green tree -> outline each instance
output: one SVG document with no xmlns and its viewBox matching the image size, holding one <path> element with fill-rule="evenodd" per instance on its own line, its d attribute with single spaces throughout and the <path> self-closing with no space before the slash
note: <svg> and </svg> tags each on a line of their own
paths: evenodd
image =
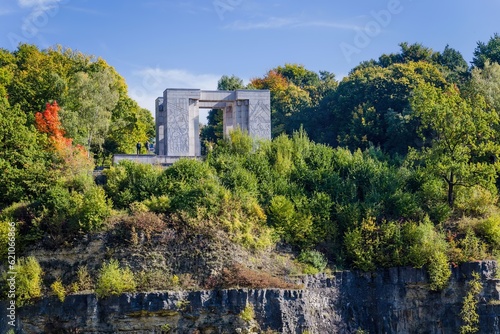
<svg viewBox="0 0 500 334">
<path fill-rule="evenodd" d="M 76 73 L 72 81 L 68 92 L 67 103 L 65 108 L 73 113 L 71 125 L 63 119 L 63 124 L 70 136 L 86 146 L 89 151 L 94 145 L 100 148 L 104 142 L 109 130 L 110 123 L 112 118 L 112 111 L 118 102 L 119 96 L 111 70 L 104 69 L 89 73 L 81 72 Z"/>
<path fill-rule="evenodd" d="M 446 45 L 445 50 L 441 53 L 437 53 L 434 58 L 437 63 L 442 66 L 442 70 L 448 82 L 458 84 L 456 85 L 461 85 L 465 83 L 468 75 L 468 65 L 460 52 Z"/>
<path fill-rule="evenodd" d="M 39 50 L 36 45 L 21 44 L 13 54 L 15 58 L 15 67 L 14 71 L 15 75 L 7 88 L 9 95 L 9 100 L 12 106 L 19 105 L 20 109 L 28 115 L 28 121 L 31 125 L 33 115 L 37 112 L 43 109 L 46 103 L 55 100 L 60 100 L 67 88 L 65 69 L 62 63 L 58 62 L 46 52 Z"/>
<path fill-rule="evenodd" d="M 126 96 L 121 96 L 112 112 L 111 120 L 108 133 L 103 144 L 103 158 L 108 158 L 111 154 L 122 153 L 134 153 L 136 150 L 136 142 L 144 143 L 155 137 L 155 129 L 154 120 L 149 110 L 142 108 L 133 100 Z"/>
<path fill-rule="evenodd" d="M 55 174 L 52 168 L 50 159 L 54 157 L 51 153 L 44 150 L 45 137 L 38 133 L 33 126 L 27 126 L 27 115 L 20 110 L 18 106 L 11 108 L 5 98 L 0 96 L 0 168 L 2 172 L 0 176 L 0 208 L 21 200 L 29 200 L 35 198 L 45 191 L 55 180 Z"/>
<path fill-rule="evenodd" d="M 479 97 L 474 101 L 467 101 L 460 96 L 458 89 L 454 85 L 442 90 L 429 84 L 422 84 L 415 92 L 411 101 L 412 107 L 421 121 L 420 134 L 429 144 L 416 155 L 422 160 L 427 171 L 432 174 L 440 176 L 445 182 L 447 187 L 447 202 L 450 207 L 454 207 L 455 188 L 460 186 L 469 187 L 478 184 L 491 188 L 496 174 L 495 166 L 489 162 L 489 157 L 498 151 L 498 145 L 494 143 L 495 133 L 492 125 L 498 124 L 498 115 L 489 111 L 485 106 L 484 99 Z"/>
<path fill-rule="evenodd" d="M 490 39 L 487 43 L 479 41 L 475 50 L 474 51 L 474 56 L 472 62 L 473 66 L 480 68 L 484 67 L 486 60 L 493 62 L 500 63 L 500 36 L 497 32 Z"/>
<path fill-rule="evenodd" d="M 243 80 L 238 77 L 234 75 L 229 76 L 225 75 L 224 75 L 218 80 L 217 90 L 227 90 L 231 91 L 240 89 L 244 89 L 245 87 L 243 83 Z"/>
<path fill-rule="evenodd" d="M 488 60 L 486 60 L 481 68 L 475 68 L 472 70 L 471 81 L 472 91 L 483 96 L 490 107 L 494 108 L 496 112 L 500 114 L 500 64 L 496 62 L 491 62 Z"/>
<path fill-rule="evenodd" d="M 371 146 L 380 147 L 386 152 L 393 154 L 406 154 L 409 147 L 417 147 L 422 144 L 416 132 L 418 123 L 413 114 L 409 101 L 412 92 L 420 83 L 428 82 L 435 86 L 442 87 L 445 83 L 445 79 L 437 67 L 427 62 L 409 62 L 407 63 L 398 63 L 385 67 L 376 66 L 361 68 L 350 73 L 348 77 L 343 79 L 325 107 L 330 110 L 329 127 L 325 129 L 328 140 L 327 143 L 333 146 L 347 146 L 352 149 L 360 148 L 365 149 Z"/>
</svg>

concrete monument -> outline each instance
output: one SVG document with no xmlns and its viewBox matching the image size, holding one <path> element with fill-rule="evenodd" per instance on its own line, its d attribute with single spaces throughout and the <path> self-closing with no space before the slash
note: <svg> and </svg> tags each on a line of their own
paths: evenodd
<svg viewBox="0 0 500 334">
<path fill-rule="evenodd" d="M 156 147 L 155 152 L 158 156 L 173 157 L 197 157 L 201 155 L 199 132 L 199 109 L 223 109 L 223 131 L 225 137 L 233 130 L 240 128 L 254 138 L 265 139 L 271 139 L 270 100 L 270 90 L 205 91 L 194 89 L 166 89 L 162 97 L 156 98 Z"/>
</svg>

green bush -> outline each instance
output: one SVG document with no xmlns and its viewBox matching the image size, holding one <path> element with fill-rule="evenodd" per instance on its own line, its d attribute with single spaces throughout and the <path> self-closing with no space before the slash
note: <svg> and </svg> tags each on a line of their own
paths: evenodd
<svg viewBox="0 0 500 334">
<path fill-rule="evenodd" d="M 249 322 L 255 319 L 255 314 L 253 306 L 251 304 L 247 304 L 247 306 L 241 311 L 240 316 L 241 319 L 247 322 Z"/>
<path fill-rule="evenodd" d="M 301 252 L 298 258 L 298 261 L 307 265 L 311 266 L 317 270 L 317 272 L 322 272 L 326 267 L 328 262 L 324 255 L 320 252 L 315 250 L 306 250 Z"/>
<path fill-rule="evenodd" d="M 107 199 L 104 191 L 101 187 L 93 186 L 83 194 L 83 200 L 80 207 L 77 208 L 74 219 L 78 221 L 80 229 L 81 229 L 85 232 L 98 230 L 103 226 L 106 219 L 110 216 L 112 205 Z"/>
<path fill-rule="evenodd" d="M 162 195 L 157 197 L 153 196 L 149 199 L 148 199 L 143 202 L 148 209 L 152 212 L 159 214 L 163 214 L 168 212 L 170 208 L 170 202 L 171 202 L 170 198 L 166 195 Z"/>
<path fill-rule="evenodd" d="M 99 298 L 121 294 L 125 292 L 132 292 L 136 290 L 136 285 L 132 271 L 128 268 L 120 268 L 118 261 L 116 259 L 112 259 L 109 263 L 105 263 L 100 270 L 97 280 L 96 287 L 96 293 Z"/>
<path fill-rule="evenodd" d="M 492 194 L 491 191 L 480 186 L 475 186 L 471 187 L 459 187 L 457 193 L 455 203 L 456 208 L 464 215 L 477 217 L 484 216 L 494 205 L 497 201 L 496 194 Z"/>
<path fill-rule="evenodd" d="M 428 269 L 430 281 L 430 289 L 434 291 L 438 291 L 442 290 L 447 286 L 449 279 L 451 275 L 451 271 L 447 256 L 444 252 L 435 251 L 431 257 L 428 265 Z"/>
<path fill-rule="evenodd" d="M 85 188 L 84 192 L 71 191 L 60 185 L 49 189 L 33 206 L 38 214 L 38 218 L 42 223 L 42 227 L 43 231 L 60 236 L 67 233 L 74 233 L 81 230 L 85 232 L 99 230 L 103 225 L 106 219 L 110 216 L 112 207 L 111 202 L 107 199 L 104 191 L 101 187 L 94 185 Z"/>
<path fill-rule="evenodd" d="M 491 246 L 494 251 L 500 249 L 500 214 L 496 213 L 486 219 L 482 220 L 477 226 L 477 234 Z"/>
<path fill-rule="evenodd" d="M 77 272 L 77 281 L 75 282 L 77 291 L 89 291 L 93 289 L 93 282 L 92 278 L 88 272 L 88 270 L 86 266 L 79 266 Z"/>
<path fill-rule="evenodd" d="M 284 241 L 303 248 L 311 247 L 314 243 L 313 218 L 310 213 L 305 210 L 302 213 L 291 200 L 284 196 L 275 196 L 271 201 L 268 210 L 268 219 L 272 227 L 274 227 L 278 234 Z M 296 202 L 300 202 L 303 198 L 299 198 Z"/>
<path fill-rule="evenodd" d="M 64 302 L 66 295 L 66 290 L 64 287 L 60 278 L 58 278 L 50 286 L 52 291 L 58 298 L 61 302 Z"/>
<path fill-rule="evenodd" d="M 218 178 L 214 169 L 210 167 L 207 163 L 192 159 L 181 159 L 164 171 L 163 176 L 168 186 L 165 194 L 170 198 L 170 212 L 185 212 L 191 217 L 198 217 L 199 212 L 204 212 L 207 217 L 216 217 L 220 211 L 220 205 L 227 191 L 219 182 Z"/>
<path fill-rule="evenodd" d="M 485 244 L 481 240 L 481 239 L 477 237 L 472 228 L 469 228 L 466 233 L 465 237 L 459 241 L 459 245 L 462 252 L 463 257 L 462 262 L 470 261 L 474 261 L 483 259 L 487 257 L 486 248 Z"/>
<path fill-rule="evenodd" d="M 16 303 L 18 307 L 29 303 L 32 299 L 41 297 L 42 293 L 42 278 L 43 272 L 41 267 L 35 257 L 30 256 L 26 258 L 22 258 L 17 261 L 16 269 L 17 273 L 16 280 Z"/>
<path fill-rule="evenodd" d="M 429 221 L 418 224 L 407 231 L 409 239 L 414 240 L 409 246 L 408 263 L 414 267 L 421 267 L 430 263 L 431 259 L 435 254 L 437 252 L 446 254 L 448 246 L 442 233 L 437 232 L 433 224 Z"/>
<path fill-rule="evenodd" d="M 473 279 L 468 282 L 468 290 L 466 295 L 464 298 L 462 308 L 460 314 L 463 324 L 460 329 L 460 334 L 468 334 L 477 333 L 479 330 L 479 316 L 477 312 L 478 301 L 479 295 L 483 287 L 482 286 L 480 276 L 477 272 L 472 273 Z"/>
<path fill-rule="evenodd" d="M 105 191 L 116 207 L 123 209 L 128 208 L 131 203 L 136 202 L 141 202 L 148 199 L 154 195 L 160 195 L 164 191 L 165 185 L 162 175 L 162 169 L 158 167 L 147 164 L 142 164 L 129 161 L 122 161 L 116 166 L 112 167 L 104 172 L 106 179 Z"/>
<path fill-rule="evenodd" d="M 0 263 L 5 263 L 7 260 L 8 251 L 9 247 L 9 243 L 16 243 L 17 232 L 17 228 L 16 224 L 12 222 L 0 221 Z M 17 244 L 14 248 L 18 249 Z"/>
</svg>

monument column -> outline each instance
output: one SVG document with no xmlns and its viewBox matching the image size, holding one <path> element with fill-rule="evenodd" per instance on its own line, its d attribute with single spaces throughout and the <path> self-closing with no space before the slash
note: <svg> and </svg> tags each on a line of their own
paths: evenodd
<svg viewBox="0 0 500 334">
<path fill-rule="evenodd" d="M 236 99 L 243 102 L 241 108 L 242 112 L 248 113 L 248 132 L 251 137 L 263 139 L 271 139 L 271 117 L 270 94 L 270 90 L 236 90 Z M 245 115 L 241 115 L 242 122 L 246 122 Z"/>
<path fill-rule="evenodd" d="M 164 93 L 164 107 L 166 111 L 166 126 L 165 155 L 173 157 L 179 157 L 188 156 L 192 157 L 201 155 L 201 150 L 199 136 L 199 111 L 198 102 L 200 98 L 200 90 L 186 89 L 167 89 Z"/>
</svg>

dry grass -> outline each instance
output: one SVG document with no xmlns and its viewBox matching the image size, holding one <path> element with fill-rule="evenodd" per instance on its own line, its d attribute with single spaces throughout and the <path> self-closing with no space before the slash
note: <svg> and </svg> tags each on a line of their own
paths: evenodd
<svg viewBox="0 0 500 334">
<path fill-rule="evenodd" d="M 240 264 L 235 264 L 222 270 L 222 275 L 217 278 L 210 278 L 206 283 L 206 288 L 239 288 L 262 289 L 272 288 L 285 289 L 300 289 L 301 287 L 295 284 L 289 283 L 278 277 L 275 277 L 265 272 L 250 269 Z"/>
</svg>

